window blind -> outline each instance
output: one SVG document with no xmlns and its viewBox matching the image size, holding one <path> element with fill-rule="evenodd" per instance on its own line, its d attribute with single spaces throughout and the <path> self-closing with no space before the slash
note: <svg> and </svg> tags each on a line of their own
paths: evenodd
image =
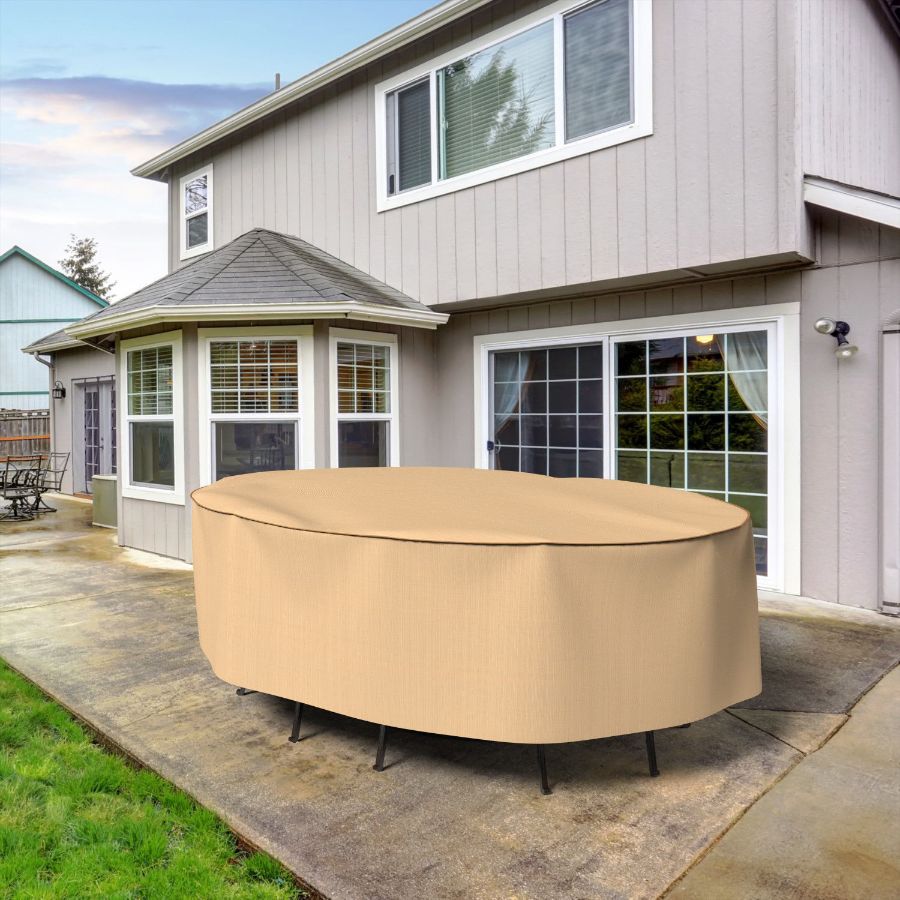
<svg viewBox="0 0 900 900">
<path fill-rule="evenodd" d="M 632 97 L 630 0 L 603 0 L 564 18 L 564 32 L 566 140 L 576 139 L 629 122 L 632 118 Z"/>
<path fill-rule="evenodd" d="M 437 87 L 440 116 L 440 177 L 449 178 L 554 146 L 554 68 L 553 23 L 548 21 L 439 70 Z"/>
</svg>

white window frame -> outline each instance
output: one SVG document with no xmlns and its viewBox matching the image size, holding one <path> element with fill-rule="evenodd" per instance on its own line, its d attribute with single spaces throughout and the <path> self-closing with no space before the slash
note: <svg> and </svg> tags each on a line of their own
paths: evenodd
<svg viewBox="0 0 900 900">
<path fill-rule="evenodd" d="M 338 421 L 388 421 L 389 453 L 389 467 L 400 466 L 399 391 L 399 342 L 396 334 L 349 329 L 331 328 L 329 332 L 330 438 L 329 458 L 331 468 L 339 468 L 338 449 Z M 387 348 L 389 353 L 390 413 L 338 413 L 337 352 L 338 343 L 368 344 Z"/>
<path fill-rule="evenodd" d="M 122 387 L 117 393 L 119 426 L 117 430 L 119 459 L 118 468 L 121 475 L 121 493 L 124 498 L 146 500 L 183 506 L 185 498 L 184 481 L 184 455 L 183 398 L 184 394 L 182 332 L 180 330 L 119 341 L 119 383 Z M 169 345 L 172 349 L 173 367 L 173 414 L 141 415 L 131 415 L 129 411 L 128 352 L 138 349 L 147 349 Z M 174 474 L 174 487 L 170 488 L 131 484 L 132 463 L 131 456 L 131 422 L 173 422 Z"/>
<path fill-rule="evenodd" d="M 552 4 L 376 85 L 374 89 L 376 154 L 376 207 L 379 212 L 464 189 L 636 139 L 652 135 L 652 0 L 633 0 L 632 52 L 634 117 L 632 122 L 586 137 L 565 141 L 563 41 L 563 17 L 596 0 L 558 0 Z M 440 124 L 436 112 L 437 70 L 550 20 L 554 20 L 554 94 L 556 102 L 555 143 L 553 147 L 444 180 L 438 180 L 439 151 L 438 130 Z M 386 95 L 419 80 L 429 77 L 431 120 L 431 183 L 391 195 L 387 193 Z"/>
<path fill-rule="evenodd" d="M 677 336 L 707 332 L 764 329 L 770 332 L 768 380 L 769 394 L 768 574 L 757 578 L 759 589 L 800 594 L 800 379 L 799 302 L 685 314 L 475 336 L 473 340 L 475 428 L 474 467 L 490 468 L 490 455 L 486 443 L 492 436 L 490 393 L 490 354 L 495 351 L 601 342 L 604 347 L 603 361 L 604 419 L 604 471 L 615 478 L 615 461 L 613 450 L 614 375 L 611 350 L 618 341 L 652 335 Z"/>
<path fill-rule="evenodd" d="M 180 242 L 179 247 L 179 259 L 184 260 L 212 251 L 214 245 L 213 224 L 213 166 L 211 163 L 182 177 L 179 181 L 178 206 Z M 207 181 L 207 204 L 206 209 L 208 233 L 207 240 L 204 244 L 191 248 L 187 247 L 187 220 L 201 214 L 204 211 L 197 211 L 191 214 L 185 213 L 185 188 L 190 181 L 206 175 Z"/>
<path fill-rule="evenodd" d="M 315 383 L 313 325 L 297 326 L 261 326 L 209 328 L 198 329 L 198 392 L 199 477 L 201 486 L 213 483 L 213 427 L 215 422 L 295 422 L 296 431 L 295 445 L 297 454 L 296 469 L 315 468 Z M 298 347 L 298 410 L 294 412 L 246 413 L 212 413 L 210 399 L 210 346 L 213 342 L 241 340 L 247 338 L 258 340 L 282 340 L 287 337 L 296 339 Z"/>
</svg>

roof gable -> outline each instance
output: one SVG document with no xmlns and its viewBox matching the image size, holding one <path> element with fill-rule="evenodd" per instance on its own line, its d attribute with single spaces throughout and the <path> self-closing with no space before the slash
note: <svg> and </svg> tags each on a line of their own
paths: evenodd
<svg viewBox="0 0 900 900">
<path fill-rule="evenodd" d="M 79 293 L 91 300 L 99 306 L 105 308 L 109 306 L 109 302 L 83 287 L 56 269 L 50 266 L 15 244 L 0 256 L 0 265 L 13 256 L 19 256 L 56 278 Z"/>
</svg>

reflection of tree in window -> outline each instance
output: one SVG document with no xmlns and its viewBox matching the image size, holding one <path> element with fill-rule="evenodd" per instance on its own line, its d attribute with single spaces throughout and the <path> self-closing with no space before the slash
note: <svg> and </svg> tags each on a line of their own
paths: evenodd
<svg viewBox="0 0 900 900">
<path fill-rule="evenodd" d="M 554 118 L 552 24 L 547 23 L 506 41 L 498 47 L 471 55 L 439 71 L 442 106 L 442 177 L 450 177 L 528 154 L 554 144 L 553 124 Z"/>
</svg>

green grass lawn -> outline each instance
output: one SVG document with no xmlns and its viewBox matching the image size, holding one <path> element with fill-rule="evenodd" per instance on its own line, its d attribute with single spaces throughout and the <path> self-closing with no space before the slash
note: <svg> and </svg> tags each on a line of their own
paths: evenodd
<svg viewBox="0 0 900 900">
<path fill-rule="evenodd" d="M 79 722 L 0 661 L 0 897 L 194 898 L 283 898 L 304 896 L 286 870 L 268 855 L 243 852 L 223 822 L 153 772 L 133 769 L 124 759 L 97 746 Z"/>
</svg>

